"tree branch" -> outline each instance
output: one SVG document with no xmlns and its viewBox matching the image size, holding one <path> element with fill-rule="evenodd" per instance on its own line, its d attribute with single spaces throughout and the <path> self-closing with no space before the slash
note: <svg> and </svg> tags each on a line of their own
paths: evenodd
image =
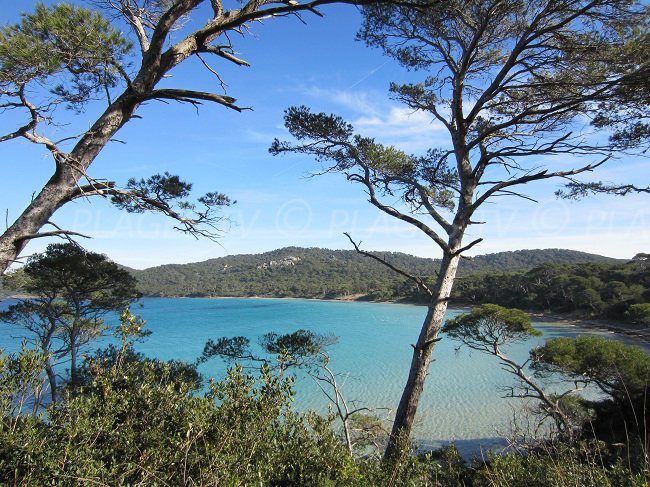
<svg viewBox="0 0 650 487">
<path fill-rule="evenodd" d="M 182 102 L 186 102 L 195 105 L 200 105 L 200 100 L 208 101 L 217 103 L 239 112 L 246 110 L 251 110 L 251 108 L 241 107 L 235 105 L 236 99 L 232 97 L 219 95 L 208 92 L 202 92 L 190 90 L 178 89 L 158 89 L 151 91 L 142 97 L 143 100 L 160 99 L 170 99 Z"/>
<path fill-rule="evenodd" d="M 399 274 L 402 275 L 412 281 L 423 291 L 433 298 L 433 293 L 431 290 L 421 278 L 412 275 L 396 267 L 385 260 L 369 252 L 361 250 L 359 246 L 361 242 L 359 244 L 355 243 L 349 234 L 350 233 L 344 232 L 345 235 L 354 247 L 357 253 L 373 259 L 379 262 Z"/>
<path fill-rule="evenodd" d="M 364 168 L 364 176 L 354 175 L 348 176 L 348 179 L 355 180 L 364 184 L 368 190 L 370 198 L 370 202 L 379 209 L 388 214 L 396 218 L 412 225 L 419 229 L 437 243 L 440 248 L 445 252 L 449 252 L 449 247 L 445 241 L 432 229 L 427 225 L 416 218 L 400 212 L 396 209 L 382 203 L 377 197 L 375 189 L 370 177 L 370 172 L 367 166 L 357 158 L 357 162 Z"/>
<path fill-rule="evenodd" d="M 469 244 L 459 249 L 452 254 L 454 255 L 459 255 L 475 246 L 483 241 L 483 237 L 475 240 Z"/>
<path fill-rule="evenodd" d="M 525 184 L 532 181 L 554 178 L 555 177 L 560 177 L 564 178 L 570 176 L 579 174 L 593 170 L 606 162 L 610 158 L 608 157 L 597 163 L 588 165 L 574 170 L 566 171 L 549 172 L 545 170 L 537 173 L 524 176 L 495 184 L 478 198 L 472 205 L 472 209 L 475 210 L 492 195 L 508 187 L 521 184 Z"/>
<path fill-rule="evenodd" d="M 28 240 L 47 237 L 57 236 L 65 238 L 73 236 L 76 236 L 84 238 L 91 238 L 91 237 L 80 233 L 68 230 L 53 230 L 55 231 L 44 232 L 40 232 L 35 234 L 23 235 L 17 238 L 16 237 L 16 241 L 22 242 Z"/>
<path fill-rule="evenodd" d="M 591 194 L 612 194 L 618 196 L 625 196 L 632 193 L 650 193 L 650 187 L 641 187 L 631 184 L 620 185 L 608 184 L 601 182 L 580 182 L 569 178 L 571 182 L 565 185 L 568 191 L 560 190 L 556 191 L 556 196 L 566 199 L 577 199 L 588 196 Z"/>
<path fill-rule="evenodd" d="M 231 53 L 224 50 L 218 46 L 213 46 L 205 45 L 198 48 L 196 52 L 203 53 L 208 53 L 213 54 L 228 60 L 236 64 L 241 66 L 250 67 L 250 64 L 246 61 L 235 56 Z"/>
</svg>

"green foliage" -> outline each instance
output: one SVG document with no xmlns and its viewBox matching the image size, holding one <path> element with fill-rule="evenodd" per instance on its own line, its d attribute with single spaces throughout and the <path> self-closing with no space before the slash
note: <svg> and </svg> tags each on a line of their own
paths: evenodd
<svg viewBox="0 0 650 487">
<path fill-rule="evenodd" d="M 458 175 L 447 159 L 448 152 L 440 150 L 430 150 L 423 156 L 410 155 L 392 146 L 386 146 L 377 142 L 373 139 L 354 134 L 353 127 L 336 114 L 312 113 L 308 107 L 290 107 L 285 112 L 285 125 L 294 138 L 303 144 L 296 145 L 275 139 L 268 151 L 275 155 L 292 152 L 312 155 L 319 161 L 331 161 L 333 165 L 326 170 L 343 172 L 349 181 L 360 183 L 369 188 L 369 195 L 373 204 L 381 206 L 376 195 L 400 198 L 412 211 L 418 211 L 424 207 L 429 208 L 437 207 L 452 209 L 456 206 L 451 192 L 459 186 Z"/>
<path fill-rule="evenodd" d="M 190 394 L 193 384 L 180 377 L 175 380 L 166 372 L 172 369 L 156 367 L 152 361 L 143 360 L 127 346 L 116 351 L 116 359 L 106 362 L 104 352 L 88 363 L 89 385 L 59 404 L 49 407 L 47 418 L 12 422 L 5 419 L 0 430 L 0 477 L 16 479 L 21 485 L 86 485 L 90 483 L 111 485 L 354 485 L 360 471 L 330 428 L 328 422 L 316 416 L 293 413 L 289 408 L 292 398 L 291 380 L 277 377 L 265 366 L 258 377 L 246 373 L 240 368 L 231 369 L 223 381 L 212 383 L 204 398 Z M 11 373 L 2 368 L 3 379 Z"/>
<path fill-rule="evenodd" d="M 642 261 L 636 260 L 625 264 L 586 263 L 569 265 L 545 264 L 534 268 L 526 272 L 488 273 L 470 275 L 459 281 L 452 298 L 469 303 L 477 303 L 492 302 L 503 306 L 564 312 L 573 312 L 592 317 L 603 317 L 625 320 L 631 317 L 629 310 L 633 306 L 641 311 L 650 298 L 650 279 Z"/>
<path fill-rule="evenodd" d="M 428 465 L 431 470 L 430 476 L 434 486 L 447 487 L 464 487 L 472 485 L 472 478 L 473 470 L 468 466 L 455 446 L 449 445 L 424 457 L 423 462 Z"/>
<path fill-rule="evenodd" d="M 629 319 L 634 323 L 645 326 L 646 327 L 650 326 L 650 303 L 644 303 L 640 304 L 633 304 L 629 306 L 628 313 Z"/>
<path fill-rule="evenodd" d="M 39 296 L 50 296 L 54 294 L 63 300 L 83 302 L 84 310 L 91 311 L 98 310 L 102 312 L 122 308 L 138 296 L 135 279 L 128 273 L 103 255 L 87 251 L 79 246 L 71 243 L 51 244 L 47 246 L 45 253 L 31 257 L 22 269 L 28 279 L 23 288 L 27 293 Z"/>
<path fill-rule="evenodd" d="M 583 444 L 571 447 L 559 444 L 549 449 L 532 452 L 526 455 L 511 453 L 505 456 L 490 455 L 487 463 L 477 470 L 473 485 L 484 487 L 554 487 L 577 486 L 610 487 L 626 486 L 635 487 L 646 486 L 649 479 L 647 473 L 634 473 L 621 461 L 611 463 L 604 456 L 604 446 Z"/>
<path fill-rule="evenodd" d="M 0 290 L 1 290 L 8 294 L 13 292 L 16 293 L 22 292 L 24 287 L 27 283 L 28 279 L 24 272 L 22 268 L 18 268 L 11 271 L 1 276 L 0 281 Z"/>
<path fill-rule="evenodd" d="M 549 394 L 526 373 L 525 364 L 517 363 L 505 354 L 502 348 L 512 342 L 523 341 L 532 336 L 540 336 L 541 332 L 532 327 L 529 316 L 521 310 L 504 308 L 498 305 L 484 304 L 467 313 L 462 314 L 446 322 L 442 330 L 452 338 L 458 339 L 465 345 L 472 349 L 495 356 L 499 359 L 502 369 L 516 377 L 518 383 L 508 387 L 510 396 L 537 400 L 538 423 L 540 427 L 547 417 L 553 419 L 556 429 L 552 435 L 558 434 L 563 438 L 571 439 L 574 434 L 574 424 L 571 417 L 576 415 L 573 407 L 571 415 L 564 407 L 570 404 L 562 403 L 562 397 Z"/>
<path fill-rule="evenodd" d="M 75 244 L 49 244 L 45 253 L 31 257 L 21 271 L 21 289 L 33 296 L 9 307 L 0 316 L 1 320 L 24 329 L 27 339 L 34 343 L 46 357 L 45 370 L 49 378 L 52 402 L 56 402 L 58 386 L 54 366 L 64 359 L 69 362 L 71 384 L 73 388 L 79 379 L 77 368 L 80 348 L 103 334 L 106 328 L 103 318 L 108 312 L 121 310 L 139 296 L 134 277 L 102 255 L 86 251 Z M 131 321 L 131 326 L 138 326 L 137 321 Z M 124 315 L 123 320 L 131 319 Z"/>
<path fill-rule="evenodd" d="M 294 363 L 299 364 L 311 361 L 319 361 L 319 357 L 325 350 L 329 346 L 333 345 L 337 342 L 337 338 L 331 335 L 319 334 L 309 330 L 300 329 L 292 333 L 280 335 L 274 332 L 267 333 L 262 337 L 260 342 L 266 353 L 279 356 L 283 356 L 288 363 Z"/>
<path fill-rule="evenodd" d="M 325 349 L 337 341 L 335 336 L 320 334 L 308 330 L 300 329 L 294 332 L 280 335 L 273 332 L 266 333 L 260 339 L 259 344 L 266 356 L 254 353 L 250 347 L 250 340 L 242 336 L 230 337 L 221 337 L 215 341 L 211 339 L 207 341 L 202 354 L 197 363 L 202 363 L 214 357 L 218 357 L 233 362 L 259 363 L 271 368 L 278 367 L 283 371 L 290 367 L 308 368 L 326 361 Z M 269 356 L 273 356 L 275 365 L 270 361 Z"/>
<path fill-rule="evenodd" d="M 550 339 L 542 346 L 531 350 L 532 367 L 538 377 L 554 375 L 577 384 L 595 384 L 607 397 L 603 400 L 582 403 L 582 414 L 579 408 L 570 411 L 577 411 L 585 420 L 583 428 L 585 436 L 589 434 L 612 443 L 626 443 L 629 457 L 637 457 L 643 460 L 635 460 L 636 464 L 646 465 L 643 454 L 635 455 L 638 450 L 646 451 L 647 447 L 643 439 L 647 437 L 650 414 L 647 407 L 648 391 L 648 381 L 650 377 L 650 356 L 644 349 L 595 336 L 580 336 L 575 339 L 561 338 Z"/>
<path fill-rule="evenodd" d="M 78 110 L 95 94 L 117 84 L 124 57 L 130 52 L 131 44 L 98 13 L 64 3 L 48 7 L 39 2 L 33 14 L 23 14 L 21 23 L 0 29 L 0 87 L 17 92 L 31 81 L 53 86 L 52 92 L 61 101 Z"/>
<path fill-rule="evenodd" d="M 113 387 L 118 388 L 120 385 L 125 388 L 152 380 L 163 386 L 171 387 L 177 390 L 185 390 L 194 391 L 201 388 L 201 376 L 194 365 L 175 360 L 165 361 L 149 358 L 131 349 L 121 350 L 114 345 L 110 345 L 104 349 L 99 350 L 85 361 L 79 371 L 79 387 L 89 388 L 94 386 L 93 377 L 94 371 L 114 369 L 118 365 L 130 369 L 131 378 L 122 382 L 115 380 Z"/>
<path fill-rule="evenodd" d="M 618 98 L 610 102 L 603 103 L 601 111 L 592 123 L 598 127 L 606 126 L 614 129 L 611 139 L 618 147 L 626 149 L 641 145 L 647 145 L 650 140 L 650 126 L 647 122 L 648 118 L 648 107 L 650 103 L 650 64 L 648 60 L 650 56 L 650 33 L 647 27 L 650 9 L 646 4 L 645 11 L 638 16 L 645 20 L 645 27 L 633 29 L 629 39 L 623 44 L 610 47 L 617 55 L 615 69 L 622 71 L 635 66 L 641 66 L 640 72 L 628 78 L 618 91 Z M 616 191 L 606 190 L 612 186 L 601 183 L 593 183 L 600 186 L 597 190 L 616 193 Z M 645 192 L 650 191 L 647 187 Z"/>
<path fill-rule="evenodd" d="M 29 349 L 24 341 L 20 352 L 12 355 L 6 355 L 0 352 L 0 410 L 9 427 L 13 427 L 15 422 L 19 420 L 23 415 L 30 416 L 28 406 L 32 404 L 31 414 L 36 416 L 44 386 L 42 372 L 45 366 L 46 356 L 41 352 Z"/>
<path fill-rule="evenodd" d="M 601 337 L 580 335 L 574 339 L 563 337 L 548 339 L 545 344 L 531 351 L 532 366 L 538 375 L 559 374 L 569 379 L 595 384 L 605 393 L 611 397 L 620 405 L 628 404 L 635 397 L 644 396 L 650 379 L 650 355 L 642 348 L 625 344 L 619 341 L 605 339 Z"/>
<path fill-rule="evenodd" d="M 575 4 L 551 4 L 547 2 L 504 2 L 497 5 L 480 1 L 450 1 L 415 9 L 395 4 L 371 4 L 364 7 L 364 23 L 357 37 L 369 45 L 378 48 L 411 71 L 426 71 L 427 76 L 420 83 L 391 85 L 391 91 L 412 109 L 426 110 L 447 123 L 466 124 L 465 138 L 488 149 L 480 154 L 485 158 L 501 144 L 513 149 L 505 140 L 516 140 L 516 149 L 506 152 L 511 158 L 529 154 L 528 149 L 537 136 L 550 138 L 565 131 L 563 124 L 570 123 L 580 112 L 591 111 L 602 116 L 597 122 L 599 127 L 639 121 L 632 134 L 644 129 L 647 138 L 647 96 L 648 91 L 647 6 L 640 2 L 616 1 L 579 2 Z M 467 114 L 451 118 L 438 107 L 454 104 L 458 97 L 466 98 Z M 596 87 L 620 77 L 607 93 Z M 558 147 L 534 147 L 553 154 Z M 544 105 L 543 117 L 537 112 L 538 102 Z M 578 145 L 569 145 L 571 150 L 586 150 Z"/>
<path fill-rule="evenodd" d="M 490 456 L 486 463 L 477 461 L 469 467 L 453 446 L 423 457 L 412 455 L 405 443 L 397 456 L 381 465 L 371 459 L 352 458 L 332 428 L 331 420 L 311 413 L 300 414 L 291 410 L 293 394 L 290 379 L 278 376 L 264 365 L 255 376 L 238 367 L 231 369 L 222 381 L 212 382 L 204 395 L 191 394 L 194 379 L 174 375 L 173 368 L 145 359 L 131 349 L 142 330 L 127 319 L 123 324 L 121 345 L 89 358 L 85 366 L 88 382 L 73 395 L 47 409 L 47 415 L 33 415 L 13 407 L 22 392 L 31 390 L 40 370 L 38 354 L 25 349 L 14 357 L 0 356 L 0 404 L 3 408 L 0 424 L 0 478 L 9 479 L 12 485 L 151 485 L 368 486 L 502 487 L 507 486 L 542 487 L 574 485 L 614 486 L 623 485 L 642 486 L 648 479 L 642 472 L 635 474 L 605 448 L 556 446 L 524 455 Z M 373 421 L 361 416 L 354 420 L 367 425 Z"/>
<path fill-rule="evenodd" d="M 138 285 L 144 294 L 154 296 L 259 296 L 313 298 L 362 297 L 366 299 L 424 301 L 425 297 L 411 282 L 401 278 L 385 266 L 352 251 L 289 247 L 257 255 L 236 255 L 190 264 L 161 266 L 144 270 L 131 270 L 132 274 L 138 279 Z M 573 264 L 577 262 L 617 262 L 613 259 L 573 251 L 551 249 L 545 250 L 506 252 L 475 257 L 461 262 L 460 271 L 465 278 L 458 281 L 458 286 L 472 285 L 467 294 L 459 294 L 460 299 L 471 302 L 471 294 L 478 284 L 478 278 L 468 277 L 479 272 L 495 272 L 529 270 L 542 263 Z M 394 265 L 426 280 L 433 280 L 439 266 L 439 261 L 411 256 L 396 252 L 377 252 L 378 255 Z M 487 298 L 484 302 L 493 302 L 507 306 L 511 304 Z M 490 290 L 497 292 L 501 286 L 490 286 Z M 291 257 L 300 259 L 296 261 L 284 260 Z M 502 295 L 507 296 L 510 289 Z"/>
<path fill-rule="evenodd" d="M 197 202 L 203 204 L 203 209 L 197 209 L 197 205 L 187 200 L 191 192 L 192 184 L 182 180 L 177 175 L 165 174 L 156 174 L 146 179 L 137 180 L 133 178 L 129 179 L 124 190 L 108 192 L 112 194 L 111 201 L 117 207 L 130 213 L 160 212 L 178 219 L 185 225 L 184 231 L 188 231 L 200 223 L 207 223 L 211 226 L 221 219 L 213 214 L 218 207 L 227 206 L 236 203 L 222 193 L 210 192 L 198 198 Z M 194 222 L 185 221 L 176 214 L 175 206 L 181 211 L 190 211 L 194 213 Z"/>
</svg>

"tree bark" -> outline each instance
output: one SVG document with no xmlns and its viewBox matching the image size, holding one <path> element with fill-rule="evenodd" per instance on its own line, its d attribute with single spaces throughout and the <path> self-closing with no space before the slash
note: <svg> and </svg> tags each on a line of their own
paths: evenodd
<svg viewBox="0 0 650 487">
<path fill-rule="evenodd" d="M 434 296 L 431 302 L 419 336 L 414 348 L 411 365 L 407 381 L 398 407 L 387 447 L 384 454 L 385 460 L 395 457 L 399 450 L 400 439 L 410 437 L 419 401 L 423 390 L 431 359 L 446 312 L 451 291 L 460 259 L 460 254 L 450 252 L 444 254 L 434 292 Z"/>
<path fill-rule="evenodd" d="M 29 236 L 34 237 L 43 226 L 48 222 L 51 217 L 66 201 L 61 197 L 68 193 L 70 186 L 66 179 L 57 171 L 14 223 L 6 230 L 0 238 L 0 274 L 4 273 L 9 266 L 15 262 L 19 255 L 30 240 Z"/>
<path fill-rule="evenodd" d="M 77 364 L 78 346 L 76 340 L 76 333 L 72 332 L 70 338 L 70 359 L 71 357 L 70 366 L 70 384 L 72 391 L 76 390 L 78 383 L 79 383 L 77 369 Z"/>
<path fill-rule="evenodd" d="M 56 404 L 58 400 L 58 388 L 57 384 L 56 375 L 52 366 L 48 358 L 45 367 L 46 375 L 47 375 L 50 386 L 51 403 Z"/>
</svg>

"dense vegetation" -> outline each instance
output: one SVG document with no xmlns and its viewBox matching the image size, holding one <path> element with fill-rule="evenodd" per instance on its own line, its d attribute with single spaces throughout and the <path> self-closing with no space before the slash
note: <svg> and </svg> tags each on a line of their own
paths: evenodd
<svg viewBox="0 0 650 487">
<path fill-rule="evenodd" d="M 453 294 L 455 299 L 471 304 L 492 303 L 532 310 L 547 310 L 564 313 L 576 313 L 582 316 L 609 318 L 629 321 L 642 325 L 650 325 L 650 312 L 648 304 L 650 300 L 650 271 L 644 262 L 633 262 L 624 264 L 610 265 L 596 263 L 568 265 L 544 264 L 526 272 L 490 273 L 475 274 L 459 280 Z"/>
<path fill-rule="evenodd" d="M 378 262 L 363 256 L 352 250 L 331 250 L 315 248 L 289 247 L 261 254 L 228 256 L 197 263 L 178 265 L 165 265 L 140 271 L 136 270 L 131 271 L 138 281 L 140 290 L 146 295 L 155 296 L 240 296 L 296 297 L 307 298 L 336 298 L 354 295 L 363 295 L 371 299 L 390 299 L 411 298 L 412 286 L 402 277 Z M 621 261 L 587 253 L 556 249 L 541 250 L 524 250 L 484 255 L 461 261 L 460 271 L 462 275 L 484 272 L 525 271 L 543 263 L 572 264 L 579 262 L 615 263 Z M 394 265 L 418 276 L 434 276 L 440 263 L 435 260 L 416 257 L 396 252 L 377 252 L 377 254 Z"/>
<path fill-rule="evenodd" d="M 45 358 L 51 401 L 57 402 L 57 376 L 54 369 L 59 362 L 69 362 L 70 381 L 73 386 L 78 380 L 78 368 L 80 349 L 103 334 L 106 329 L 104 318 L 108 313 L 120 312 L 139 296 L 134 278 L 103 255 L 87 251 L 79 246 L 71 243 L 48 245 L 44 253 L 31 256 L 19 272 L 9 277 L 9 281 L 18 280 L 20 289 L 30 294 L 31 298 L 22 300 L 0 312 L 0 320 L 20 328 L 32 345 L 42 352 Z"/>
<path fill-rule="evenodd" d="M 75 327 L 74 315 L 94 331 L 88 337 L 109 331 L 100 319 L 105 311 L 134 298 L 133 277 L 105 258 L 70 244 L 59 244 L 30 259 L 22 271 L 12 274 L 6 281 L 35 295 L 11 307 L 4 317 L 22 326 L 27 340 L 20 353 L 0 356 L 0 481 L 10 485 L 279 485 L 350 486 L 421 485 L 470 487 L 596 485 L 647 485 L 647 388 L 650 360 L 644 350 L 597 338 L 553 339 L 531 351 L 530 370 L 501 353 L 501 346 L 535 332 L 524 312 L 486 305 L 447 323 L 446 334 L 475 349 L 494 354 L 522 383 L 516 397 L 535 398 L 534 422 L 541 426 L 549 417 L 562 426 L 530 439 L 527 431 L 516 431 L 516 445 L 526 451 L 465 462 L 453 447 L 423 456 L 415 453 L 405 440 L 397 457 L 379 460 L 388 437 L 381 421 L 363 408 L 350 410 L 329 367 L 325 348 L 336 340 L 301 330 L 285 335 L 266 333 L 262 348 L 270 358 L 251 353 L 247 337 L 210 339 L 195 363 L 156 360 L 135 352 L 133 343 L 148 336 L 142 321 L 124 310 L 120 325 L 110 331 L 116 336 L 113 344 L 81 358 L 79 366 L 63 371 L 70 360 L 58 364 L 57 381 L 52 381 L 52 359 L 64 359 L 76 346 L 52 348 L 42 337 L 62 337 Z M 535 296 L 545 296 L 549 289 L 574 289 L 566 283 L 589 283 L 595 291 L 609 292 L 612 299 L 627 299 L 628 315 L 643 316 L 648 282 L 647 261 L 641 258 L 627 264 L 545 264 L 523 272 L 465 274 L 459 290 L 489 300 L 499 288 L 514 302 L 518 295 L 504 286 L 512 281 L 548 288 L 529 288 L 527 305 L 536 306 Z M 276 274 L 287 280 L 307 270 L 333 277 L 342 268 L 373 271 L 384 268 L 354 253 L 291 248 L 256 257 L 255 271 L 272 279 Z M 294 373 L 299 368 L 322 383 L 333 408 L 328 418 L 292 409 Z M 199 365 L 217 356 L 236 362 L 225 377 L 207 381 L 198 372 Z M 416 263 L 424 276 L 436 263 L 399 254 L 384 255 L 400 266 Z M 580 397 L 577 384 L 593 384 L 603 392 L 603 398 L 592 402 Z M 546 394 L 541 385 L 550 377 L 569 389 Z M 467 263 L 488 268 L 489 258 L 478 258 Z M 229 263 L 220 262 L 222 272 L 228 275 L 237 258 Z M 501 255 L 501 260 L 526 256 L 526 252 Z M 47 391 L 55 384 L 59 394 L 48 401 Z M 69 309 L 77 300 L 84 308 L 74 312 Z M 566 254 L 551 250 L 559 258 Z"/>
</svg>

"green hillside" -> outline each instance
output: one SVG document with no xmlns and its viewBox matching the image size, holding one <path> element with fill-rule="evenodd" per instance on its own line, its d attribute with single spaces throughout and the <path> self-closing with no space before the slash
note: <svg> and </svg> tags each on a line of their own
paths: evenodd
<svg viewBox="0 0 650 487">
<path fill-rule="evenodd" d="M 316 248 L 288 247 L 261 254 L 228 256 L 196 263 L 164 265 L 143 270 L 130 270 L 138 280 L 142 293 L 151 296 L 256 296 L 322 298 L 356 297 L 362 295 L 369 299 L 392 299 L 410 295 L 412 285 L 402 277 L 378 262 L 350 250 L 332 250 Z M 483 255 L 462 261 L 460 271 L 461 275 L 489 272 L 503 272 L 524 271 L 545 263 L 565 264 L 588 263 L 620 263 L 620 260 L 576 251 L 557 249 L 524 250 Z M 385 260 L 409 273 L 423 277 L 435 276 L 437 261 L 395 252 L 376 252 Z"/>
</svg>

